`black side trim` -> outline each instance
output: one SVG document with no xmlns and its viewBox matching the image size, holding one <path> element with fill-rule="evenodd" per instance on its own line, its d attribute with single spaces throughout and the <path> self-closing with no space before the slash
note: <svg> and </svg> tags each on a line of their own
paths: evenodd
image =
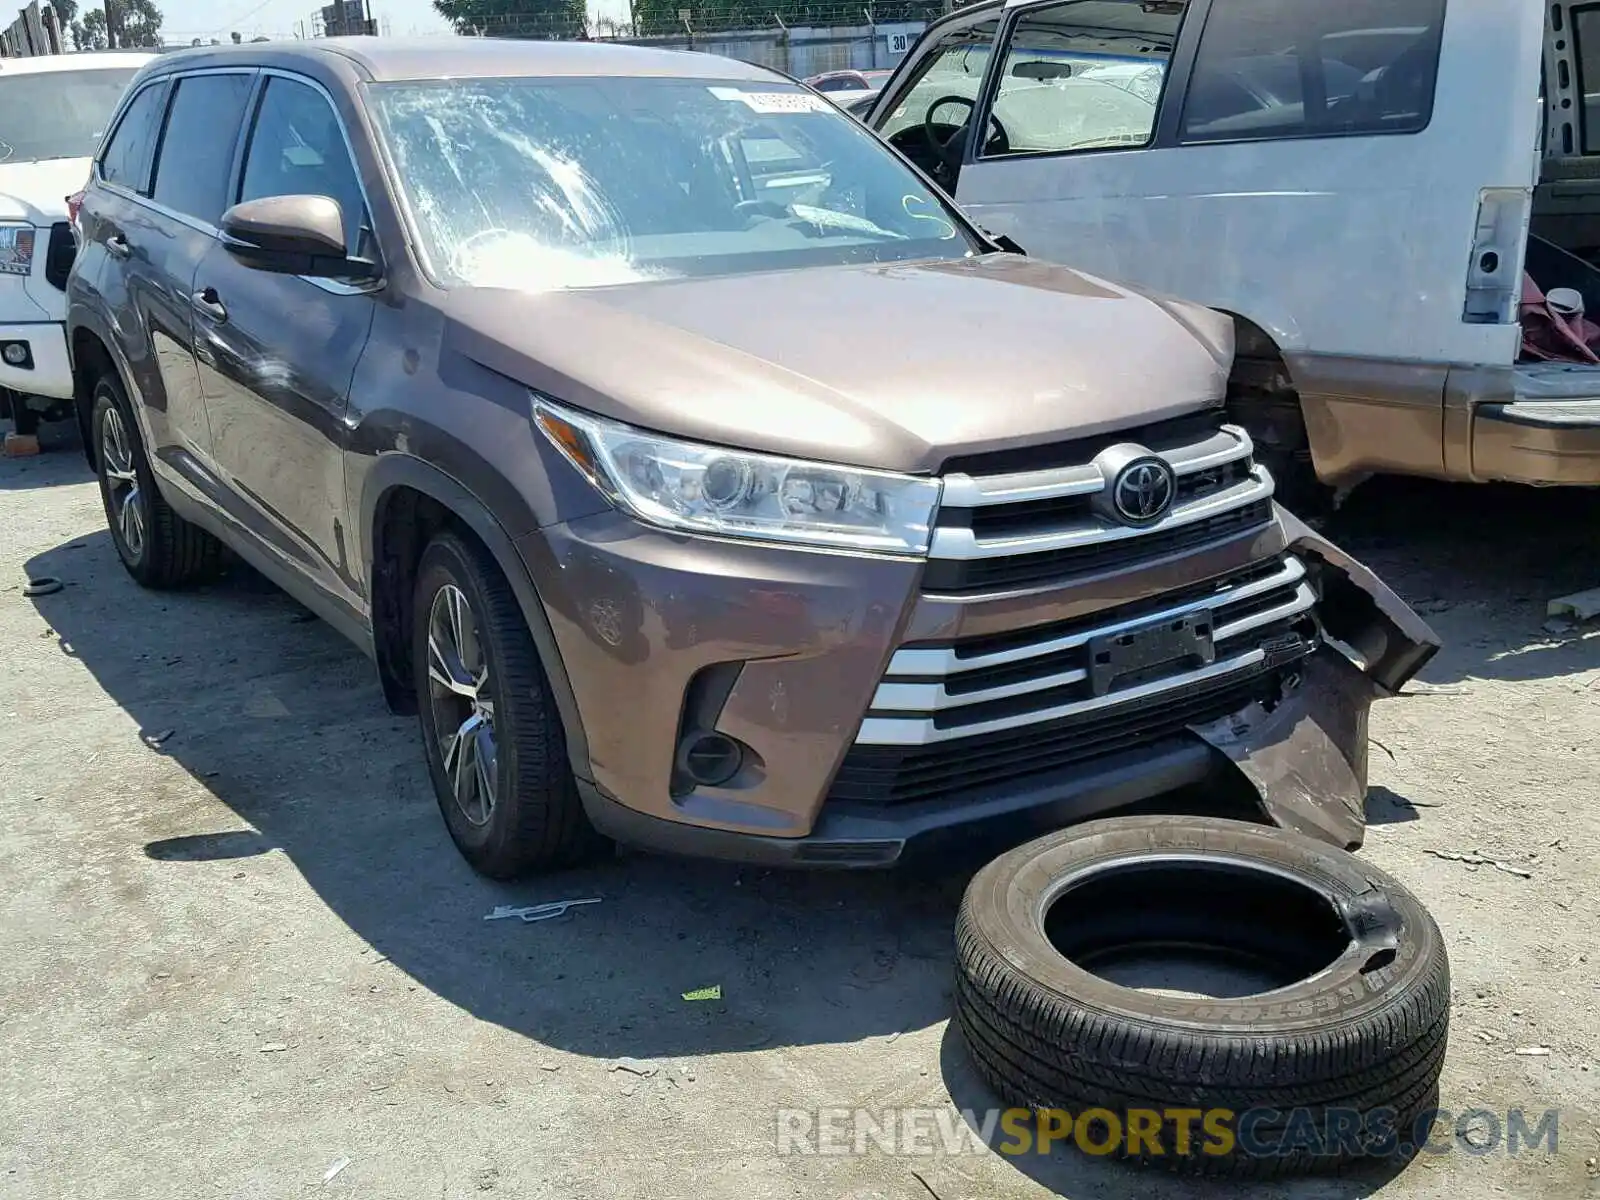
<svg viewBox="0 0 1600 1200">
<path fill-rule="evenodd" d="M 46 254 L 44 275 L 47 282 L 58 290 L 65 292 L 67 280 L 77 255 L 77 243 L 71 227 L 67 222 L 58 222 L 52 226 Z"/>
</svg>

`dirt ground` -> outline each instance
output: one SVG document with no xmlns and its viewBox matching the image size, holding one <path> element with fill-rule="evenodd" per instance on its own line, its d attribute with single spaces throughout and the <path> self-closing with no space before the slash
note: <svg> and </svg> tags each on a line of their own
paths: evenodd
<svg viewBox="0 0 1600 1200">
<path fill-rule="evenodd" d="M 1227 1196 L 1239 1191 L 1133 1174 L 1083 1158 L 778 1156 L 773 1115 L 780 1106 L 992 1106 L 948 1028 L 952 913 L 974 863 L 935 863 L 884 875 L 795 875 L 629 855 L 594 871 L 508 887 L 476 879 L 452 849 L 426 784 L 414 724 L 387 715 L 368 662 L 294 603 L 245 571 L 202 593 L 162 596 L 141 592 L 116 563 L 94 486 L 74 446 L 29 462 L 0 462 L 0 712 L 11 735 L 0 784 L 0 1197 L 58 1198 L 362 1196 L 899 1200 Z M 1372 563 L 1434 622 L 1448 644 L 1411 696 L 1376 708 L 1368 855 L 1414 887 L 1437 916 L 1451 947 L 1456 996 L 1442 1103 L 1453 1111 L 1559 1108 L 1559 1150 L 1511 1156 L 1470 1129 L 1448 1151 L 1372 1177 L 1258 1188 L 1256 1194 L 1322 1197 L 1600 1197 L 1600 895 L 1600 630 L 1547 632 L 1546 598 L 1600 584 L 1600 495 L 1377 482 L 1357 491 L 1329 531 Z M 495 905 L 602 896 L 557 922 L 484 922 Z M 20 594 L 25 574 L 60 576 L 64 591 L 32 600 Z M 1480 851 L 1532 877 L 1431 855 Z M 680 993 L 716 983 L 721 1002 L 685 1003 Z M 611 1068 L 621 1055 L 656 1064 L 653 1076 Z"/>
</svg>

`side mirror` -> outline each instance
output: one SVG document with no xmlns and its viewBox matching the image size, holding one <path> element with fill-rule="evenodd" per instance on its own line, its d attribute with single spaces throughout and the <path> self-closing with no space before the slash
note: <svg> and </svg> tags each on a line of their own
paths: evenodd
<svg viewBox="0 0 1600 1200">
<path fill-rule="evenodd" d="M 238 261 L 257 270 L 318 278 L 371 279 L 379 275 L 376 264 L 347 256 L 345 224 L 339 204 L 330 197 L 319 195 L 292 195 L 261 198 L 236 205 L 223 214 L 221 225 L 224 246 Z"/>
</svg>

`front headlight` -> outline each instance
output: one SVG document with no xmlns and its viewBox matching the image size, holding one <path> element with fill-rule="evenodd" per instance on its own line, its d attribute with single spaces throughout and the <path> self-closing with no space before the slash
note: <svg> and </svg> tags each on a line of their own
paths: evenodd
<svg viewBox="0 0 1600 1200">
<path fill-rule="evenodd" d="M 32 272 L 36 236 L 35 228 L 30 225 L 0 224 L 0 274 L 8 274 L 26 276 Z"/>
<path fill-rule="evenodd" d="M 688 532 L 906 555 L 926 555 L 941 486 L 937 480 L 778 457 L 667 438 L 569 409 L 541 397 L 533 398 L 533 420 L 554 446 L 615 504 L 647 523 Z"/>
</svg>

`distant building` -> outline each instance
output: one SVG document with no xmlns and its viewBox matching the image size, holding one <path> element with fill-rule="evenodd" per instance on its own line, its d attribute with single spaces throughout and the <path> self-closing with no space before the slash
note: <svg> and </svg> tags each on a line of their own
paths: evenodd
<svg viewBox="0 0 1600 1200">
<path fill-rule="evenodd" d="M 338 0 L 333 4 L 324 6 L 321 11 L 322 25 L 325 36 L 343 36 L 376 33 L 375 23 L 366 20 L 364 0 Z"/>
</svg>

